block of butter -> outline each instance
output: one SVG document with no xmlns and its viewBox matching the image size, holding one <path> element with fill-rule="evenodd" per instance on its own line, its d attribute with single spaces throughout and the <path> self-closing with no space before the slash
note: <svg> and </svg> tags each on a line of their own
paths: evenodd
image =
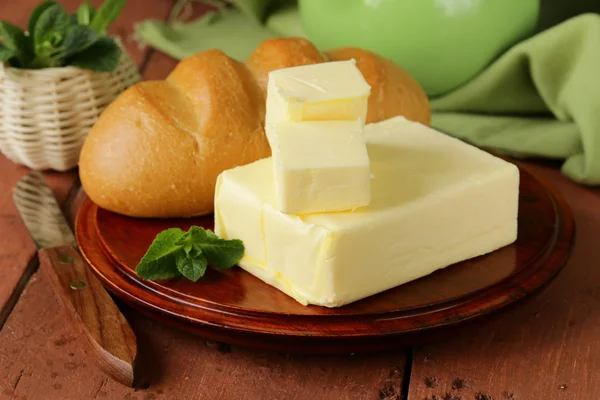
<svg viewBox="0 0 600 400">
<path fill-rule="evenodd" d="M 302 121 L 331 120 L 353 120 L 360 119 L 363 123 L 366 119 L 368 99 L 371 89 L 353 60 L 321 63 L 287 68 L 271 71 L 269 75 L 267 90 L 265 128 L 270 142 L 270 127 L 277 123 L 287 121 L 297 122 Z"/>
<path fill-rule="evenodd" d="M 326 121 L 282 122 L 274 126 L 273 133 L 275 139 L 273 143 L 272 152 L 277 209 L 283 213 L 296 214 L 348 210 L 368 205 L 371 197 L 370 190 L 370 174 L 369 159 L 363 132 L 363 124 L 358 120 L 352 121 Z"/>
<path fill-rule="evenodd" d="M 371 203 L 354 211 L 300 215 L 281 214 L 276 208 L 272 157 L 222 172 L 218 179 L 215 202 L 215 231 L 221 237 L 242 239 L 247 248 L 239 266 L 305 305 L 310 304 L 332 307 L 341 306 L 419 278 L 458 262 L 490 252 L 516 241 L 519 187 L 519 172 L 516 166 L 456 139 L 399 116 L 385 121 L 364 126 L 373 177 L 371 184 Z"/>
</svg>

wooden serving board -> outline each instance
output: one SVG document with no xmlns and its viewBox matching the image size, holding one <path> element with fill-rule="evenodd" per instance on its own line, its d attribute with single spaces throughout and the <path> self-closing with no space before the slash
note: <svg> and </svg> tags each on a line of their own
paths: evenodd
<svg viewBox="0 0 600 400">
<path fill-rule="evenodd" d="M 501 309 L 539 290 L 554 278 L 567 260 L 574 237 L 574 222 L 568 206 L 556 191 L 520 166 L 521 175 L 518 238 L 515 243 L 487 255 L 453 265 L 420 279 L 343 307 L 331 309 L 317 306 L 302 306 L 291 298 L 239 268 L 225 271 L 210 270 L 197 284 L 180 278 L 162 283 L 139 280 L 135 273 L 135 267 L 156 235 L 166 228 L 177 226 L 187 230 L 191 224 L 213 229 L 213 217 L 162 220 L 130 218 L 103 210 L 88 200 L 81 207 L 76 222 L 76 235 L 81 251 L 93 270 L 109 290 L 129 305 L 164 322 L 212 339 L 233 344 L 276 350 L 327 353 L 354 352 L 380 350 L 419 342 L 445 329 Z"/>
</svg>

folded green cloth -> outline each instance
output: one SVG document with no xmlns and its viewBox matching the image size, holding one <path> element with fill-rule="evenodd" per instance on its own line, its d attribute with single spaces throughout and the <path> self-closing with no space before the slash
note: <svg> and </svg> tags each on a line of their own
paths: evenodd
<svg viewBox="0 0 600 400">
<path fill-rule="evenodd" d="M 432 100 L 433 115 L 432 126 L 478 146 L 506 152 L 518 157 L 532 156 L 565 159 L 562 170 L 567 176 L 580 183 L 596 185 L 600 184 L 600 15 L 584 13 L 516 45 L 508 51 L 470 82 L 442 98 Z"/>
<path fill-rule="evenodd" d="M 176 21 L 170 24 L 161 20 L 150 19 L 136 24 L 136 34 L 145 43 L 177 59 L 181 59 L 205 50 L 216 48 L 220 49 L 234 59 L 243 60 L 247 58 L 263 40 L 274 37 L 291 36 L 306 37 L 302 25 L 295 0 L 236 0 L 236 8 L 230 8 L 217 12 L 210 12 L 193 21 L 187 22 Z"/>
<path fill-rule="evenodd" d="M 562 171 L 573 180 L 583 184 L 600 185 L 600 16 L 596 14 L 585 14 L 570 19 L 514 46 L 468 83 L 443 97 L 430 100 L 433 110 L 432 127 L 478 146 L 519 157 L 544 157 L 564 160 Z M 168 25 L 160 21 L 145 21 L 137 26 L 137 33 L 144 42 L 179 59 L 210 48 L 219 48 L 234 58 L 242 60 L 248 57 L 263 39 L 281 36 L 305 36 L 298 13 L 291 2 L 271 0 L 269 6 L 284 2 L 288 5 L 267 13 L 263 0 L 236 0 L 237 7 L 217 14 L 213 13 L 192 22 Z"/>
</svg>

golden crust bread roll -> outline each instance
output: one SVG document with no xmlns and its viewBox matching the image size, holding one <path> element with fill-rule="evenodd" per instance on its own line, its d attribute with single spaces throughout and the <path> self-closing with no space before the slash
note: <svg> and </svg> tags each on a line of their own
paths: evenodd
<svg viewBox="0 0 600 400">
<path fill-rule="evenodd" d="M 286 38 L 265 40 L 245 63 L 235 61 L 218 50 L 204 51 L 181 61 L 165 81 L 145 81 L 132 86 L 106 108 L 87 137 L 80 155 L 79 172 L 83 188 L 92 201 L 104 209 L 129 216 L 159 218 L 200 216 L 213 212 L 215 183 L 218 175 L 224 170 L 249 163 L 272 155 L 264 131 L 266 85 L 269 71 L 277 69 L 329 61 L 354 59 L 366 80 L 372 87 L 368 108 L 367 122 L 375 122 L 399 115 L 429 125 L 430 109 L 426 94 L 414 79 L 401 68 L 389 61 L 370 52 L 354 48 L 338 49 L 322 54 L 306 39 Z"/>
</svg>

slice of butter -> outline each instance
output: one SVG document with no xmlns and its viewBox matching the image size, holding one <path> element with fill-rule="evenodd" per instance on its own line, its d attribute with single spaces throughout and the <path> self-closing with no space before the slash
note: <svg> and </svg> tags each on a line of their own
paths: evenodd
<svg viewBox="0 0 600 400">
<path fill-rule="evenodd" d="M 364 126 L 372 173 L 370 205 L 353 211 L 300 215 L 287 215 L 277 210 L 271 157 L 223 172 L 218 179 L 215 203 L 215 233 L 225 238 L 240 238 L 246 245 L 245 255 L 239 264 L 242 268 L 302 303 L 334 307 L 344 305 L 419 278 L 457 262 L 488 253 L 515 241 L 517 234 L 519 172 L 516 166 L 456 139 L 399 116 L 382 122 Z"/>
<path fill-rule="evenodd" d="M 285 122 L 277 124 L 273 129 L 274 140 L 272 150 L 277 207 L 282 213 L 295 214 L 348 210 L 368 205 L 370 198 L 370 176 L 369 159 L 363 134 L 363 125 L 358 119 L 354 121 L 327 121 Z"/>
<path fill-rule="evenodd" d="M 295 122 L 304 121 L 331 120 L 353 120 L 360 119 L 363 123 L 366 119 L 368 99 L 371 89 L 353 60 L 322 63 L 293 67 L 270 71 L 267 89 L 265 127 L 267 135 L 270 141 L 270 128 L 276 123 L 289 121 Z"/>
</svg>

